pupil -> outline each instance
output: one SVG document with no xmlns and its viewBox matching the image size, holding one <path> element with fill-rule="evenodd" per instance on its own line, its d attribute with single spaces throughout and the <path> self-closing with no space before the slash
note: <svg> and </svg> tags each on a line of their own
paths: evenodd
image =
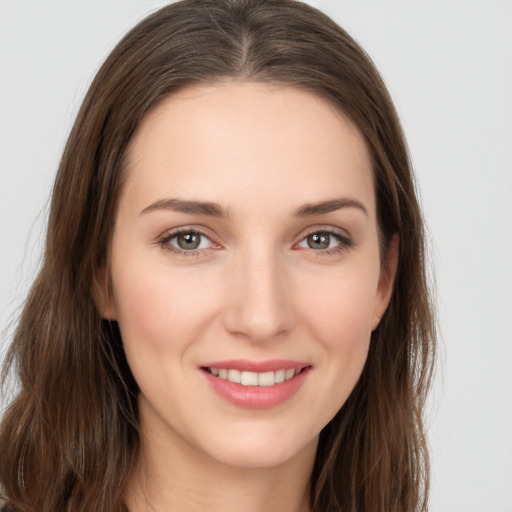
<svg viewBox="0 0 512 512">
<path fill-rule="evenodd" d="M 200 236 L 196 233 L 186 233 L 178 236 L 178 244 L 181 249 L 196 249 L 200 244 Z"/>
<path fill-rule="evenodd" d="M 310 248 L 321 249 L 325 249 L 329 247 L 329 235 L 322 233 L 316 233 L 308 236 L 308 244 Z"/>
</svg>

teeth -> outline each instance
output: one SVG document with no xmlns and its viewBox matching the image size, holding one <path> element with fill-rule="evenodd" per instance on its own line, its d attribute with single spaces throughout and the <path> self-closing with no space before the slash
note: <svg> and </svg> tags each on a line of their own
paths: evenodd
<svg viewBox="0 0 512 512">
<path fill-rule="evenodd" d="M 271 372 L 259 373 L 258 376 L 258 385 L 261 386 L 273 386 L 275 382 L 275 375 L 273 371 L 269 371 Z"/>
<path fill-rule="evenodd" d="M 291 369 L 289 369 L 285 371 L 285 380 L 291 379 L 295 374 L 295 370 Z"/>
<path fill-rule="evenodd" d="M 275 372 L 275 376 L 274 379 L 275 383 L 280 383 L 284 381 L 285 379 L 285 370 L 279 370 Z"/>
<path fill-rule="evenodd" d="M 258 374 L 254 372 L 244 371 L 242 372 L 241 373 L 241 378 L 240 383 L 247 386 L 257 386 L 258 384 Z"/>
<path fill-rule="evenodd" d="M 232 381 L 230 382 L 240 383 L 241 381 L 241 373 L 239 370 L 233 369 L 229 369 L 227 373 L 227 380 Z"/>
<path fill-rule="evenodd" d="M 209 368 L 210 373 L 215 376 L 228 381 L 241 384 L 247 386 L 272 386 L 290 379 L 295 376 L 297 372 L 293 369 L 282 369 L 275 371 L 264 372 L 260 373 L 247 371 L 241 371 L 234 369 L 229 369 Z"/>
</svg>

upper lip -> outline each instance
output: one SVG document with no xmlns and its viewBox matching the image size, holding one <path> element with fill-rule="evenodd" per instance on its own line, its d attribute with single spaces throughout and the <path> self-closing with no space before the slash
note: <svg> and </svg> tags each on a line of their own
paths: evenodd
<svg viewBox="0 0 512 512">
<path fill-rule="evenodd" d="M 217 361 L 200 365 L 202 368 L 235 369 L 241 371 L 247 371 L 259 373 L 272 371 L 293 369 L 299 371 L 312 365 L 309 363 L 290 360 L 277 359 L 261 361 L 256 361 L 241 359 L 237 360 L 231 360 Z"/>
</svg>

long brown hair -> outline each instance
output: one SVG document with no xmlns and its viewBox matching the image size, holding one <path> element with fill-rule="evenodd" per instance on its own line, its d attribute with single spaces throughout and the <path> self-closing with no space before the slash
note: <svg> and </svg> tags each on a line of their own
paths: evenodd
<svg viewBox="0 0 512 512">
<path fill-rule="evenodd" d="M 294 0 L 185 0 L 160 9 L 132 29 L 112 51 L 91 85 L 70 134 L 54 185 L 43 264 L 24 306 L 4 367 L 4 379 L 12 370 L 20 387 L 0 426 L 0 479 L 6 510 L 48 512 L 121 510 L 120 498 L 129 472 L 139 455 L 140 440 L 136 399 L 138 390 L 126 362 L 117 325 L 101 319 L 93 298 L 95 270 L 107 261 L 118 193 L 124 176 L 126 150 L 135 129 L 146 113 L 162 99 L 187 85 L 234 80 L 287 84 L 323 97 L 350 118 L 363 134 L 373 161 L 379 227 L 384 254 L 394 232 L 400 237 L 399 267 L 391 302 L 378 328 L 373 332 L 368 359 L 359 381 L 347 402 L 322 432 L 311 482 L 311 505 L 314 512 L 403 512 L 426 511 L 429 471 L 422 412 L 432 374 L 435 331 L 425 271 L 424 231 L 408 154 L 398 118 L 384 84 L 368 56 L 346 32 L 318 10 Z"/>
</svg>

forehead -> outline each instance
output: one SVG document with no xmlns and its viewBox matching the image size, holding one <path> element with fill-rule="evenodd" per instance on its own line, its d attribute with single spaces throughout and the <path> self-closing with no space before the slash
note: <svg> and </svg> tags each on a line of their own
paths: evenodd
<svg viewBox="0 0 512 512">
<path fill-rule="evenodd" d="M 365 201 L 370 212 L 374 207 L 372 165 L 363 137 L 355 125 L 329 103 L 314 94 L 290 87 L 257 83 L 234 82 L 217 85 L 200 85 L 187 88 L 165 99 L 145 116 L 133 137 L 128 152 L 127 180 L 122 195 L 143 209 L 145 203 L 169 196 L 176 196 L 227 203 L 233 208 L 257 201 L 279 205 L 294 202 L 298 204 L 324 200 L 330 196 L 352 196 Z"/>
</svg>

